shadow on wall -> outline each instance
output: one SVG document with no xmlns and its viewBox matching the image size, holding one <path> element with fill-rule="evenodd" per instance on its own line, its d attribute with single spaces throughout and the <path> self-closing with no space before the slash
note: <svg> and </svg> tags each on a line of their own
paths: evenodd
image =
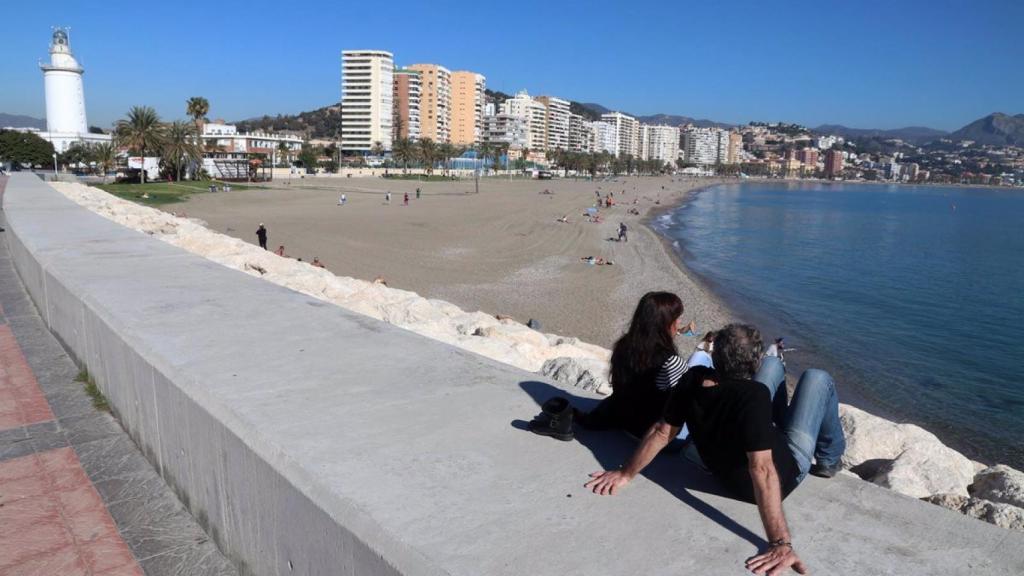
<svg viewBox="0 0 1024 576">
<path fill-rule="evenodd" d="M 719 525 L 752 544 L 760 550 L 767 546 L 766 540 L 730 518 L 714 507 L 698 497 L 694 492 L 699 492 L 727 498 L 732 498 L 710 475 L 676 455 L 661 454 L 642 472 L 645 477 Z M 637 447 L 636 443 L 625 433 L 618 431 L 593 431 L 575 427 L 575 440 L 591 451 L 599 466 L 607 470 L 617 468 L 625 462 Z M 571 395 L 561 389 L 544 382 L 536 381 L 521 381 L 519 386 L 540 406 L 550 398 L 558 396 L 566 397 L 574 407 L 582 411 L 591 411 L 600 400 Z M 567 471 L 567 482 L 578 480 L 582 482 L 592 470 Z M 527 430 L 525 421 L 516 420 L 510 425 L 523 431 Z"/>
</svg>

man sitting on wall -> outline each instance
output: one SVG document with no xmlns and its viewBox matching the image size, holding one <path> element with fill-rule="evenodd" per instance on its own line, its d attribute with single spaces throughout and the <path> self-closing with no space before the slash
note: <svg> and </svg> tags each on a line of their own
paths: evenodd
<svg viewBox="0 0 1024 576">
<path fill-rule="evenodd" d="M 782 506 L 782 500 L 810 473 L 824 477 L 832 477 L 839 468 L 845 442 L 838 412 L 838 401 L 834 382 L 825 371 L 808 369 L 800 378 L 791 404 L 787 406 L 784 369 L 778 358 L 767 357 L 762 360 L 763 342 L 757 329 L 749 325 L 731 324 L 719 331 L 714 340 L 712 356 L 715 369 L 696 367 L 683 374 L 667 403 L 662 421 L 653 425 L 630 460 L 620 470 L 595 472 L 586 486 L 601 495 L 612 495 L 640 473 L 679 432 L 683 424 L 687 424 L 701 460 L 718 480 L 740 499 L 757 504 L 769 544 L 767 550 L 747 561 L 747 568 L 758 574 L 769 572 L 775 575 L 790 567 L 802 574 L 807 569 L 794 551 Z"/>
</svg>

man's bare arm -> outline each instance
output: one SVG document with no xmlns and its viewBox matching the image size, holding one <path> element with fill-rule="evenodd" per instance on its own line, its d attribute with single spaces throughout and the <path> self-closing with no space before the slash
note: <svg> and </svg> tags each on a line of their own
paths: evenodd
<svg viewBox="0 0 1024 576">
<path fill-rule="evenodd" d="M 790 534 L 783 511 L 781 486 L 772 458 L 771 449 L 748 453 L 748 469 L 751 476 L 756 501 L 769 545 L 768 550 L 748 560 L 745 566 L 756 574 L 768 574 L 772 576 L 783 573 L 787 568 L 791 567 L 800 574 L 806 574 L 806 568 L 793 549 Z"/>
<path fill-rule="evenodd" d="M 672 426 L 662 421 L 651 426 L 638 448 L 621 470 L 601 471 L 590 474 L 591 480 L 584 485 L 591 489 L 594 493 L 604 495 L 613 495 L 617 493 L 618 489 L 626 485 L 648 465 L 654 458 L 679 432 L 681 428 Z"/>
</svg>

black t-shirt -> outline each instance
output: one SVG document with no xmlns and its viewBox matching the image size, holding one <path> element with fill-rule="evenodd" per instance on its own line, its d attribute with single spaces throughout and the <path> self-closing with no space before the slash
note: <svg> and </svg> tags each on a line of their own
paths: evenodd
<svg viewBox="0 0 1024 576">
<path fill-rule="evenodd" d="M 763 384 L 750 380 L 718 380 L 712 368 L 693 367 L 683 376 L 667 402 L 663 419 L 670 425 L 680 427 L 686 422 L 700 455 L 705 464 L 728 488 L 747 501 L 754 502 L 753 484 L 749 474 L 747 453 L 770 449 L 784 497 L 796 487 L 799 468 L 787 445 L 784 435 L 772 424 L 772 403 L 768 389 Z M 719 381 L 718 385 L 709 387 L 701 386 L 706 379 Z"/>
</svg>

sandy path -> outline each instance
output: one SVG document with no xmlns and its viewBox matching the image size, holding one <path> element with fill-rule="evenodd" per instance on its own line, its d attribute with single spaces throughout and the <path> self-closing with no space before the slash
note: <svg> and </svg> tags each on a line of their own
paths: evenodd
<svg viewBox="0 0 1024 576">
<path fill-rule="evenodd" d="M 619 178 L 617 182 L 482 180 L 478 195 L 471 180 L 448 182 L 387 181 L 375 178 L 345 179 L 328 178 L 293 180 L 291 186 L 192 196 L 187 203 L 167 207 L 207 221 L 211 229 L 255 243 L 255 229 L 261 221 L 267 225 L 271 249 L 283 244 L 288 254 L 309 261 L 316 255 L 334 273 L 371 280 L 381 274 L 393 286 L 414 291 L 424 296 L 447 300 L 465 309 L 510 315 L 524 322 L 531 317 L 540 321 L 544 331 L 579 337 L 595 344 L 609 347 L 625 325 L 638 298 L 648 290 L 671 290 L 683 297 L 687 320 L 695 319 L 700 330 L 720 326 L 729 314 L 717 299 L 679 269 L 658 237 L 641 223 L 659 197 L 663 206 L 710 182 L 703 180 L 673 180 L 666 178 Z M 603 212 L 605 223 L 589 223 L 581 214 L 592 205 L 599 186 L 602 194 L 613 191 L 620 204 Z M 615 266 L 592 266 L 581 262 L 579 257 L 592 255 L 614 260 Z M 621 220 L 630 228 L 628 244 L 611 241 Z M 636 198 L 640 216 L 626 214 Z M 343 208 L 335 204 L 343 191 L 349 200 Z M 391 205 L 384 204 L 384 191 L 392 190 Z M 410 206 L 402 206 L 402 194 L 410 193 Z M 555 219 L 568 214 L 569 224 L 556 223 Z M 415 200 L 415 187 L 422 187 L 423 198 Z M 688 350 L 689 340 L 681 337 L 680 347 Z M 538 193 L 549 188 L 553 196 Z"/>
</svg>

